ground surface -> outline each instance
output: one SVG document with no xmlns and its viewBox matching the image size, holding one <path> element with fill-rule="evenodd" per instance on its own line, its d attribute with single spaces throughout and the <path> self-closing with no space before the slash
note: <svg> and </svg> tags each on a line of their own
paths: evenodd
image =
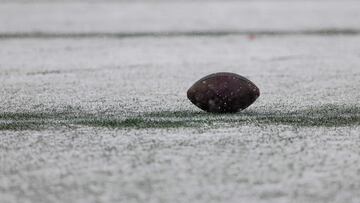
<svg viewBox="0 0 360 203">
<path fill-rule="evenodd" d="M 359 15 L 360 3 L 355 1 L 339 2 L 245 2 L 149 2 L 95 3 L 70 2 L 64 3 L 43 1 L 39 3 L 9 3 L 0 4 L 0 202 L 237 202 L 360 202 L 360 26 Z M 218 115 L 203 113 L 186 99 L 186 90 L 198 79 L 207 74 L 221 71 L 235 72 L 247 77 L 260 87 L 261 96 L 250 108 L 238 114 Z"/>
</svg>

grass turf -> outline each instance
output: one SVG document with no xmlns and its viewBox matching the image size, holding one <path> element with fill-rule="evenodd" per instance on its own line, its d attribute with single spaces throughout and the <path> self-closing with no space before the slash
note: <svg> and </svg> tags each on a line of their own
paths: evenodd
<svg viewBox="0 0 360 203">
<path fill-rule="evenodd" d="M 318 107 L 311 107 L 307 109 L 296 111 L 281 112 L 271 111 L 262 112 L 254 111 L 246 111 L 234 114 L 212 114 L 203 112 L 185 111 L 166 111 L 145 113 L 126 117 L 118 115 L 98 114 L 93 114 L 81 112 L 73 112 L 69 111 L 63 112 L 52 111 L 46 112 L 0 112 L 0 130 L 40 130 L 45 128 L 58 127 L 86 126 L 115 128 L 131 128 L 135 129 L 154 128 L 175 128 L 198 127 L 205 127 L 237 126 L 246 124 L 265 125 L 270 124 L 274 125 L 309 126 L 321 126 L 330 127 L 356 125 L 360 124 L 360 106 L 344 106 L 326 105 Z"/>
</svg>

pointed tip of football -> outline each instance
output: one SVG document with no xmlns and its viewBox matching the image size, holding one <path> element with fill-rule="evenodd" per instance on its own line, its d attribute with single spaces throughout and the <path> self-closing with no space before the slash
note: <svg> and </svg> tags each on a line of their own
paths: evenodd
<svg viewBox="0 0 360 203">
<path fill-rule="evenodd" d="M 208 112 L 221 113 L 232 113 L 237 112 L 246 108 L 252 104 L 260 95 L 260 91 L 258 87 L 252 82 L 246 78 L 237 74 L 224 72 L 220 72 L 206 76 L 195 83 L 187 92 L 187 96 L 190 101 L 195 105 L 201 109 Z"/>
</svg>

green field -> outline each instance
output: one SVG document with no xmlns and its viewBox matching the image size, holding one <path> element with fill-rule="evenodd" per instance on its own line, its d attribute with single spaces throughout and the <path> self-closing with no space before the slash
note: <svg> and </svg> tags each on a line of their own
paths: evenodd
<svg viewBox="0 0 360 203">
<path fill-rule="evenodd" d="M 83 125 L 96 127 L 119 128 L 128 128 L 132 129 L 147 128 L 184 128 L 188 127 L 197 128 L 210 128 L 237 127 L 245 124 L 268 125 L 287 125 L 296 127 L 309 126 L 315 126 L 334 127 L 360 125 L 360 106 L 345 106 L 325 105 L 327 106 L 313 107 L 299 111 L 290 111 L 286 112 L 276 111 L 273 112 L 269 111 L 260 112 L 254 111 L 246 111 L 234 114 L 213 114 L 197 111 L 163 111 L 146 113 L 127 117 L 108 114 L 88 114 L 85 112 L 73 112 L 69 111 L 59 112 L 55 111 L 45 112 L 28 112 L 14 113 L 4 112 L 0 113 L 0 130 L 38 130 L 57 127 L 79 127 Z"/>
</svg>

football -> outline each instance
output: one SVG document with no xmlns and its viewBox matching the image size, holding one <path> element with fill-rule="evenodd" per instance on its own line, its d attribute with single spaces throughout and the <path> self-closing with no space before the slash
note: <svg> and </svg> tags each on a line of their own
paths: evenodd
<svg viewBox="0 0 360 203">
<path fill-rule="evenodd" d="M 258 87 L 252 82 L 246 78 L 242 76 L 232 73 L 223 72 L 211 74 L 201 79 L 194 84 L 187 92 L 187 96 L 190 101 L 195 105 L 201 109 L 208 112 L 219 113 L 234 113 L 242 110 L 246 108 L 252 104 L 260 95 L 260 91 Z"/>
</svg>

